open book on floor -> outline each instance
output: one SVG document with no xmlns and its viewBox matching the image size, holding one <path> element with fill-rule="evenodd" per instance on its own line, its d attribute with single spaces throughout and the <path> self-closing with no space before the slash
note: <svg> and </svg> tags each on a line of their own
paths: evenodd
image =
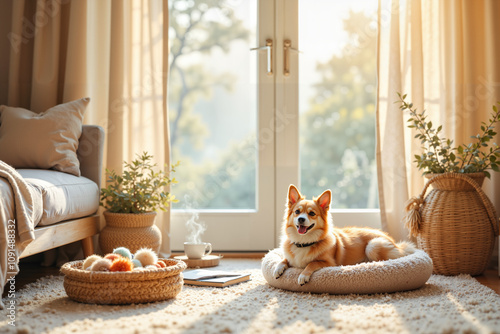
<svg viewBox="0 0 500 334">
<path fill-rule="evenodd" d="M 186 284 L 205 286 L 223 287 L 250 280 L 250 274 L 244 274 L 230 271 L 212 270 L 199 269 L 183 272 L 184 282 Z"/>
</svg>

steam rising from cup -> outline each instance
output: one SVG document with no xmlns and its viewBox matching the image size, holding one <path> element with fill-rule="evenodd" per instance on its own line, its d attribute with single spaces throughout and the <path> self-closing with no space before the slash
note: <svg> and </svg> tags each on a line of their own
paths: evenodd
<svg viewBox="0 0 500 334">
<path fill-rule="evenodd" d="M 199 216 L 197 212 L 193 210 L 193 213 L 191 217 L 186 223 L 186 227 L 188 231 L 187 241 L 189 242 L 196 243 L 201 243 L 201 235 L 205 232 L 206 228 L 205 224 L 203 222 L 199 222 Z"/>
<path fill-rule="evenodd" d="M 206 226 L 204 222 L 199 220 L 199 215 L 197 211 L 193 208 L 196 204 L 196 202 L 192 201 L 188 195 L 185 195 L 186 210 L 192 211 L 192 215 L 190 219 L 186 222 L 186 226 L 188 233 L 186 242 L 197 243 L 202 243 L 201 236 L 206 230 Z"/>
</svg>

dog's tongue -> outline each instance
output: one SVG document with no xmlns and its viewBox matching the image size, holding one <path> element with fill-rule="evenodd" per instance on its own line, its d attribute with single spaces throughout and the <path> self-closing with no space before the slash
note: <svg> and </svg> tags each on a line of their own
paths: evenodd
<svg viewBox="0 0 500 334">
<path fill-rule="evenodd" d="M 307 231 L 307 226 L 300 225 L 298 229 L 298 233 L 301 234 L 305 234 Z"/>
</svg>

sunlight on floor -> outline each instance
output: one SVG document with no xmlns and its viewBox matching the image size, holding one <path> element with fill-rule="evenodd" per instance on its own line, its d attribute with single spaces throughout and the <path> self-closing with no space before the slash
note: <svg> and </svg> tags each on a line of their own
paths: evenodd
<svg viewBox="0 0 500 334">
<path fill-rule="evenodd" d="M 357 301 L 355 299 L 352 303 L 338 305 L 336 311 L 331 311 L 331 318 L 335 323 L 342 324 L 342 327 L 334 327 L 339 330 L 343 330 L 345 326 L 355 329 L 372 331 L 378 329 L 382 332 L 387 329 L 386 319 L 391 319 L 393 320 L 391 325 L 397 325 L 398 328 L 406 328 L 403 320 L 399 318 L 397 310 L 394 305 L 386 304 L 360 305 L 356 305 Z M 363 297 L 358 297 L 360 298 L 359 302 L 362 302 Z"/>
<path fill-rule="evenodd" d="M 482 325 L 478 319 L 473 315 L 469 312 L 467 310 L 451 293 L 447 293 L 447 297 L 460 313 L 463 318 L 474 326 L 477 327 L 478 331 L 482 333 L 486 333 L 490 331 L 491 330 L 487 327 Z M 478 305 L 481 301 L 477 301 Z"/>
</svg>

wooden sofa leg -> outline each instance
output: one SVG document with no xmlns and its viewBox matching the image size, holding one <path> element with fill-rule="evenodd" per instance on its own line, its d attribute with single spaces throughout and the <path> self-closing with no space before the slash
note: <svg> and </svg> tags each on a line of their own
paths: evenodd
<svg viewBox="0 0 500 334">
<path fill-rule="evenodd" d="M 81 240 L 84 257 L 87 257 L 93 254 L 94 254 L 93 238 L 91 236 Z"/>
</svg>

